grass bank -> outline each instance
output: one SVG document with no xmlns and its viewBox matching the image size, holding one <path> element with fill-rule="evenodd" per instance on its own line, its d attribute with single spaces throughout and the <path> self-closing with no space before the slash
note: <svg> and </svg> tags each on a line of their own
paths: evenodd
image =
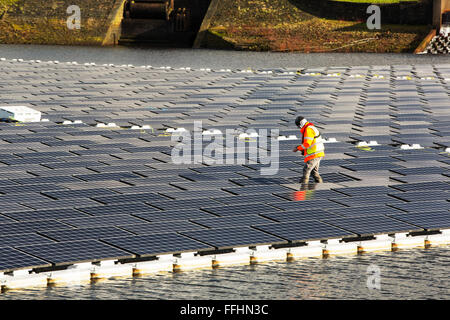
<svg viewBox="0 0 450 320">
<path fill-rule="evenodd" d="M 72 45 L 100 45 L 108 27 L 108 23 L 107 18 L 113 7 L 115 0 L 0 0 L 0 43 L 50 44 Z M 81 13 L 81 28 L 72 30 L 67 27 L 67 19 L 71 14 L 67 14 L 67 8 L 72 5 L 79 5 Z"/>
<path fill-rule="evenodd" d="M 302 1 L 276 0 L 237 0 L 233 1 L 222 1 L 212 21 L 209 33 L 205 38 L 204 47 L 218 47 L 262 51 L 337 52 L 413 52 L 430 30 L 430 26 L 424 25 L 382 24 L 381 30 L 368 30 L 365 20 L 348 21 L 321 17 L 317 12 L 312 13 L 297 4 Z M 379 0 L 395 2 L 397 0 Z"/>
</svg>

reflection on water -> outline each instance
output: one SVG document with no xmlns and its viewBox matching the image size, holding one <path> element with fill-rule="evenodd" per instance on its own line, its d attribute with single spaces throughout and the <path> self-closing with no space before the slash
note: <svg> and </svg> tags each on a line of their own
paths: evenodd
<svg viewBox="0 0 450 320">
<path fill-rule="evenodd" d="M 450 251 L 450 246 L 444 246 L 427 249 L 414 249 L 356 255 L 332 256 L 326 259 L 311 258 L 288 262 L 276 262 L 245 266 L 239 266 L 214 269 L 128 278 L 110 279 L 89 284 L 65 286 L 59 285 L 44 289 L 33 289 L 8 291 L 0 295 L 0 299 L 235 299 L 415 299 L 450 299 L 448 272 Z M 367 268 L 371 265 L 377 265 L 381 271 L 381 290 L 367 289 Z"/>
<path fill-rule="evenodd" d="M 311 190 L 305 190 L 295 191 L 290 194 L 289 200 L 295 201 L 299 201 L 310 200 L 314 199 L 314 191 L 313 189 Z"/>
</svg>

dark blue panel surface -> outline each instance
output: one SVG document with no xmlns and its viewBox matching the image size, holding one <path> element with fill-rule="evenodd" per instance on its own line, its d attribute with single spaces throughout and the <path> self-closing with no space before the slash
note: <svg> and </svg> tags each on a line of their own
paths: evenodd
<svg viewBox="0 0 450 320">
<path fill-rule="evenodd" d="M 108 259 L 132 258 L 134 256 L 128 252 L 106 244 L 96 240 L 88 240 L 82 241 L 62 242 L 58 243 L 37 245 L 20 247 L 20 250 L 35 256 L 43 260 L 45 260 L 55 265 L 74 263 L 78 263 Z"/>
<path fill-rule="evenodd" d="M 178 221 L 170 221 L 160 222 L 146 223 L 130 225 L 121 226 L 121 228 L 125 230 L 139 235 L 144 234 L 150 234 L 167 233 L 184 231 L 195 230 L 200 230 L 205 228 L 201 226 L 190 222 L 185 220 L 180 220 L 182 221 L 176 220 Z"/>
<path fill-rule="evenodd" d="M 210 246 L 181 235 L 173 233 L 166 233 L 168 234 L 150 235 L 145 235 L 103 239 L 104 242 L 126 250 L 142 257 L 177 253 L 189 251 L 199 251 L 213 248 Z"/>
<path fill-rule="evenodd" d="M 394 214 L 389 217 L 412 224 L 430 231 L 435 230 L 439 230 L 443 229 L 450 228 L 450 212 L 446 211 L 435 211 L 431 212 L 414 213 L 404 214 Z"/>
<path fill-rule="evenodd" d="M 342 238 L 354 236 L 356 235 L 352 232 L 320 222 L 320 221 L 305 220 L 303 221 L 291 221 L 280 223 L 273 223 L 264 225 L 254 226 L 256 228 L 293 242 L 320 240 L 335 238 Z"/>
<path fill-rule="evenodd" d="M 41 267 L 49 266 L 51 265 L 47 262 L 15 249 L 7 247 L 3 248 L 0 248 L 0 272 L 12 271 L 13 270 L 26 268 Z"/>
<path fill-rule="evenodd" d="M 237 228 L 213 229 L 194 231 L 182 232 L 182 234 L 199 241 L 206 243 L 219 249 L 256 245 L 273 244 L 278 244 L 286 242 L 283 239 L 248 227 L 241 227 Z"/>
<path fill-rule="evenodd" d="M 344 218 L 325 219 L 321 220 L 327 223 L 349 231 L 362 236 L 369 236 L 377 234 L 394 233 L 400 232 L 423 231 L 423 229 L 410 224 L 405 223 L 382 215 L 374 215 L 372 216 L 364 216 Z"/>
<path fill-rule="evenodd" d="M 251 214 L 246 215 L 230 216 L 213 218 L 205 219 L 200 219 L 190 220 L 195 223 L 199 224 L 208 228 L 216 228 L 216 229 L 233 227 L 254 226 L 252 225 L 264 224 L 272 222 L 272 220 L 257 215 Z"/>
<path fill-rule="evenodd" d="M 0 235 L 4 236 L 7 235 L 27 233 L 31 233 L 36 231 L 55 230 L 62 229 L 66 229 L 70 227 L 66 224 L 55 220 L 41 220 L 39 221 L 20 222 L 12 223 L 8 223 L 0 224 Z"/>
<path fill-rule="evenodd" d="M 101 206 L 89 207 L 85 207 L 78 209 L 91 215 L 104 215 L 127 214 L 135 214 L 151 212 L 161 212 L 161 210 L 155 208 L 150 206 L 143 203 L 138 202 L 136 203 L 124 203 L 126 204 L 121 203 Z"/>
<path fill-rule="evenodd" d="M 266 212 L 276 212 L 277 209 L 267 205 L 259 203 L 254 204 L 232 205 L 233 206 L 210 207 L 205 207 L 201 209 L 219 216 L 230 216 L 237 215 L 254 214 L 258 214 Z"/>
<path fill-rule="evenodd" d="M 43 235 L 57 241 L 73 241 L 93 239 L 99 239 L 105 237 L 121 237 L 131 235 L 131 233 L 121 229 L 115 227 L 109 226 L 104 227 L 82 228 L 72 229 L 68 229 L 52 231 L 44 231 L 39 233 Z"/>
<path fill-rule="evenodd" d="M 0 247 L 9 247 L 29 245 L 39 244 L 46 243 L 53 243 L 54 241 L 46 237 L 39 235 L 36 233 L 27 233 L 23 234 L 19 234 L 4 236 L 0 236 Z"/>
</svg>

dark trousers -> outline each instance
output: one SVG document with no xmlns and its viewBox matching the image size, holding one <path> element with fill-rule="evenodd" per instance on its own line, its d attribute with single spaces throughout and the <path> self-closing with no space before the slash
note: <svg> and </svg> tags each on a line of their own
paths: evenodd
<svg viewBox="0 0 450 320">
<path fill-rule="evenodd" d="M 319 174 L 319 168 L 322 157 L 318 157 L 320 158 L 315 158 L 310 160 L 306 162 L 304 166 L 303 171 L 302 183 L 308 183 L 311 173 L 313 176 L 315 181 L 318 182 L 322 182 L 322 180 Z"/>
</svg>

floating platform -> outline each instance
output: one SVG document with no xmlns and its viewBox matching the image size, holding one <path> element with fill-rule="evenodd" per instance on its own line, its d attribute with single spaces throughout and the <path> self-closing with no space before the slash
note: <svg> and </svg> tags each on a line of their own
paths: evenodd
<svg viewBox="0 0 450 320">
<path fill-rule="evenodd" d="M 183 67 L 79 64 L 74 62 L 9 60 L 1 58 L 0 88 L 6 89 L 0 100 L 1 106 L 22 105 L 41 112 L 41 121 L 29 123 L 0 123 L 0 197 L 3 201 L 0 210 L 0 286 L 6 288 L 87 281 L 104 278 L 149 274 L 337 255 L 449 245 L 450 215 L 449 65 L 375 66 L 293 69 L 238 70 Z M 326 156 L 321 163 L 322 184 L 298 185 L 303 165 L 301 156 L 291 151 L 301 138 L 292 121 L 300 113 L 319 127 L 325 139 Z M 183 147 L 177 138 L 196 134 L 204 139 L 202 145 L 226 140 L 227 129 L 234 142 L 249 145 L 267 138 L 272 150 L 279 149 L 269 163 L 260 157 L 271 155 L 262 145 L 257 148 L 260 158 L 253 158 L 247 149 L 242 155 L 224 147 L 215 155 L 204 152 L 199 162 L 174 163 L 173 150 Z M 260 174 L 270 165 L 277 169 L 269 175 Z"/>
</svg>

